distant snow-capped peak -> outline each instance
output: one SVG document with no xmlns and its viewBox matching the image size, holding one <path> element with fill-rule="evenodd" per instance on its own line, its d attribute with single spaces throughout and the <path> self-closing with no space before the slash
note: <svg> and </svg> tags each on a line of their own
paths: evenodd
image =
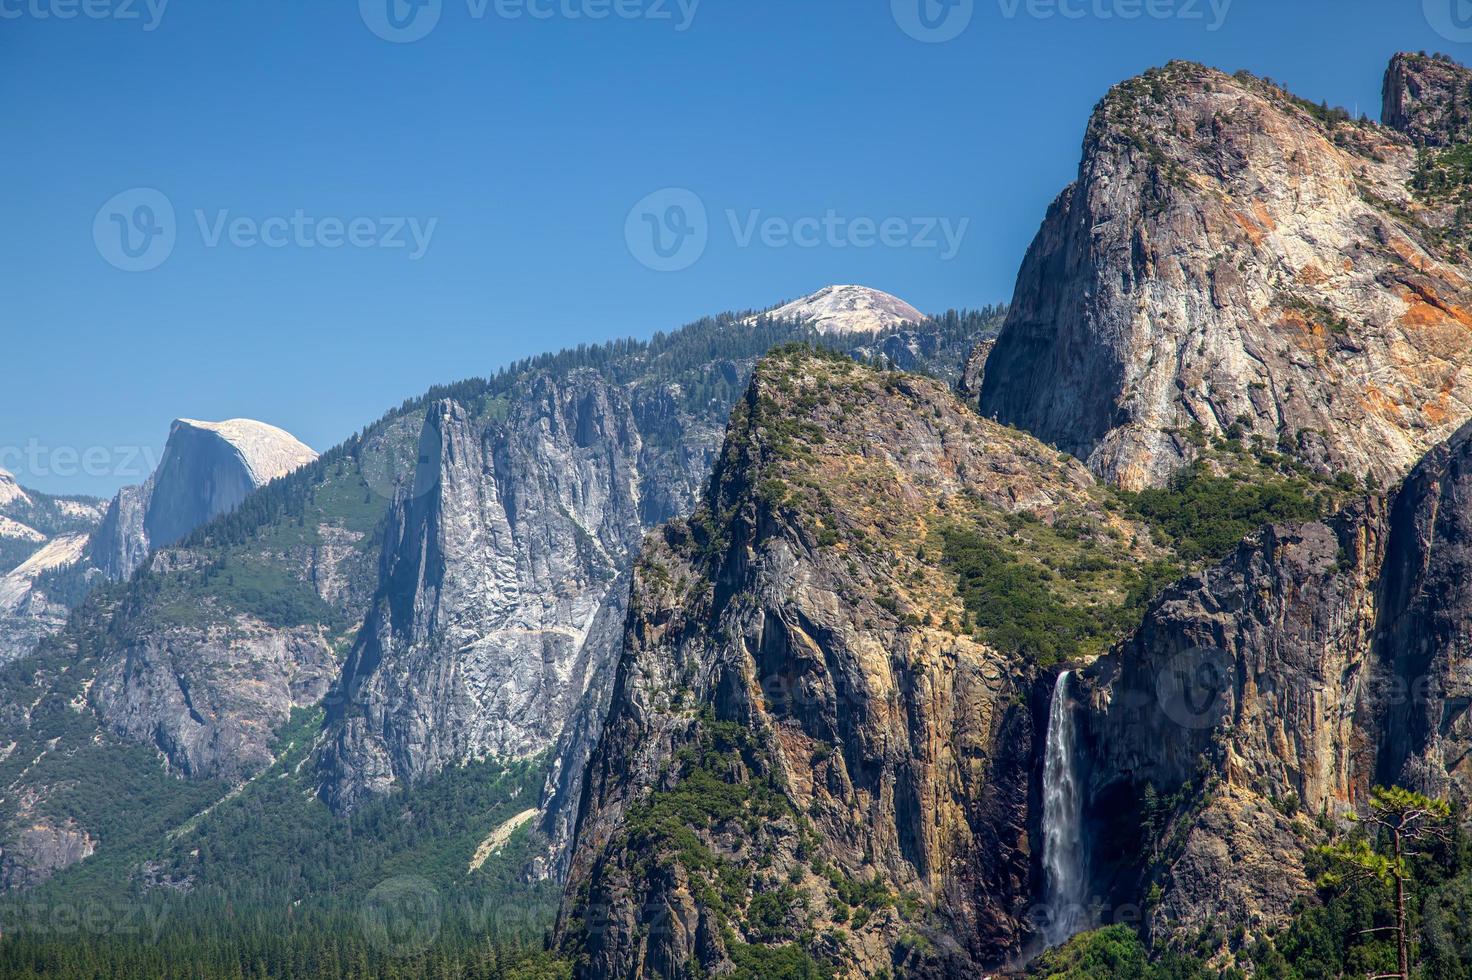
<svg viewBox="0 0 1472 980">
<path fill-rule="evenodd" d="M 823 335 L 839 335 L 879 331 L 922 322 L 929 319 L 908 303 L 892 295 L 866 287 L 854 285 L 832 285 L 810 295 L 778 307 L 760 315 L 776 320 L 792 320 L 806 323 Z M 745 322 L 754 322 L 758 318 L 752 317 Z"/>
</svg>

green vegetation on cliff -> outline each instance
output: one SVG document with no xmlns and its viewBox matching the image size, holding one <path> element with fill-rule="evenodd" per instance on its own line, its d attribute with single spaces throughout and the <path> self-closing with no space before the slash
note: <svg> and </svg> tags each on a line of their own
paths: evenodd
<svg viewBox="0 0 1472 980">
<path fill-rule="evenodd" d="M 1441 149 L 1425 148 L 1421 150 L 1409 186 L 1416 199 L 1429 206 L 1446 208 L 1450 213 L 1445 226 L 1428 229 L 1435 240 L 1451 245 L 1466 246 L 1472 236 L 1472 144 L 1462 144 Z"/>
<path fill-rule="evenodd" d="M 1152 960 L 1150 952 L 1134 929 L 1124 925 L 1113 925 L 1079 935 L 1062 946 L 1045 953 L 1030 965 L 1027 975 L 1045 980 L 1103 980 L 1115 978 L 1130 978 L 1134 980 L 1245 980 L 1245 975 L 1235 970 L 1208 970 L 1197 960 L 1172 954 L 1165 954 Z"/>
<path fill-rule="evenodd" d="M 1149 597 L 1178 576 L 1178 569 L 1166 561 L 1138 564 L 1112 540 L 1102 547 L 1077 527 L 1044 525 L 1041 521 L 1019 518 L 1009 522 L 1016 528 L 1014 540 L 983 532 L 984 524 L 942 530 L 944 561 L 958 576 L 958 584 L 970 623 L 988 643 L 1045 666 L 1090 653 L 1098 653 L 1139 622 Z"/>
<path fill-rule="evenodd" d="M 76 902 L 162 904 L 177 922 L 206 921 L 224 909 L 266 921 L 288 907 L 296 924 L 328 923 L 342 907 L 357 907 L 386 881 L 423 881 L 444 899 L 453 914 L 476 920 L 490 933 L 537 935 L 551 923 L 558 897 L 550 883 L 522 884 L 518 873 L 537 848 L 526 829 L 518 831 L 503 850 L 473 873 L 468 866 L 478 847 L 503 822 L 536 803 L 543 781 L 544 759 L 503 766 L 488 762 L 452 769 L 418 786 L 412 796 L 390 796 L 370 803 L 340 820 L 315 795 L 309 756 L 322 712 L 299 710 L 280 736 L 281 758 L 242 789 L 217 801 L 219 787 L 168 777 L 151 758 L 151 770 L 173 788 L 133 787 L 142 799 L 178 801 L 135 833 L 123 828 L 104 839 L 110 846 L 19 899 L 23 905 L 53 907 Z M 120 754 L 116 772 L 109 775 L 101 768 L 111 757 L 89 756 L 87 780 L 109 777 L 114 783 L 149 772 Z M 11 910 L 11 902 L 0 897 L 0 916 Z"/>
<path fill-rule="evenodd" d="M 1317 893 L 1304 899 L 1291 926 L 1281 933 L 1264 937 L 1242 952 L 1255 966 L 1254 976 L 1267 980 L 1309 980 L 1321 977 L 1399 975 L 1397 883 L 1404 884 L 1406 919 L 1406 958 L 1412 976 L 1426 980 L 1467 980 L 1472 974 L 1472 843 L 1465 826 L 1465 815 L 1442 802 L 1400 789 L 1376 789 L 1366 820 L 1352 829 L 1334 828 L 1331 843 L 1311 851 L 1308 867 L 1317 882 Z M 1406 813 L 1423 815 L 1406 824 Z"/>
<path fill-rule="evenodd" d="M 621 847 L 631 858 L 636 876 L 642 880 L 656 873 L 685 874 L 696 901 L 715 917 L 738 980 L 831 980 L 832 969 L 812 957 L 799 940 L 812 938 L 799 895 L 791 886 L 772 892 L 755 888 L 750 867 L 718 854 L 705 842 L 710 832 L 739 827 L 761 863 L 762 829 L 776 822 L 805 825 L 774 778 L 771 759 L 754 734 L 739 724 L 718 721 L 709 709 L 699 718 L 697 739 L 677 752 L 669 777 L 673 788 L 650 795 L 628 810 Z M 806 920 L 794 927 L 793 915 Z"/>
<path fill-rule="evenodd" d="M 1250 976 L 1264 980 L 1325 980 L 1344 977 L 1401 977 L 1398 949 L 1396 879 L 1404 881 L 1407 930 L 1407 975 L 1418 980 L 1465 980 L 1472 977 L 1472 841 L 1462 817 L 1445 803 L 1400 789 L 1376 789 L 1365 820 L 1346 826 L 1319 819 L 1330 832 L 1330 843 L 1309 849 L 1307 867 L 1316 883 L 1316 892 L 1301 899 L 1289 927 L 1253 937 L 1237 922 L 1210 923 L 1198 929 L 1158 935 L 1156 949 L 1149 949 L 1133 928 L 1116 924 L 1081 935 L 1035 960 L 1028 975 L 1053 980 L 1079 980 L 1123 976 L 1160 980 L 1234 980 Z M 1400 858 L 1396 857 L 1393 827 L 1401 827 Z M 1420 814 L 1406 822 L 1406 814 Z"/>
<path fill-rule="evenodd" d="M 1268 524 L 1302 522 L 1318 519 L 1331 511 L 1353 484 L 1329 484 L 1298 476 L 1285 476 L 1261 466 L 1219 474 L 1204 462 L 1198 462 L 1177 475 L 1166 488 L 1120 493 L 1132 513 L 1155 529 L 1166 544 L 1187 564 L 1218 560 L 1231 552 L 1247 535 Z"/>
</svg>

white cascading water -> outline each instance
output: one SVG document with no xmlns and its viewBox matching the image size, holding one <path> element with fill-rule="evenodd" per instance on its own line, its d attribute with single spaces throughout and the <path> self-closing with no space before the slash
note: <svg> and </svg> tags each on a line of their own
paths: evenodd
<svg viewBox="0 0 1472 980">
<path fill-rule="evenodd" d="M 1046 896 L 1048 919 L 1043 935 L 1049 947 L 1061 944 L 1085 928 L 1087 916 L 1087 883 L 1083 857 L 1082 830 L 1082 803 L 1076 765 L 1076 736 L 1075 717 L 1069 694 L 1071 672 L 1063 672 L 1057 680 L 1051 702 L 1047 736 L 1043 790 L 1043 861 L 1046 878 Z"/>
</svg>

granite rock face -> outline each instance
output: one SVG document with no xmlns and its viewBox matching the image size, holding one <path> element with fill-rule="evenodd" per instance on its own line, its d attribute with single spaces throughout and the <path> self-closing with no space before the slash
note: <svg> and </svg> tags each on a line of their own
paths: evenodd
<svg viewBox="0 0 1472 980">
<path fill-rule="evenodd" d="M 1120 901 L 1138 901 L 1154 880 L 1142 855 L 1158 858 L 1166 895 L 1153 912 L 1161 934 L 1218 921 L 1239 922 L 1256 931 L 1281 920 L 1310 885 L 1302 867 L 1305 845 L 1274 801 L 1297 799 L 1308 813 L 1340 816 L 1367 793 L 1376 765 L 1373 720 L 1365 715 L 1363 698 L 1374 677 L 1375 586 L 1386 542 L 1373 508 L 1332 522 L 1266 529 L 1225 562 L 1165 591 L 1135 636 L 1085 674 L 1094 822 L 1100 828 L 1092 857 L 1100 887 Z M 1140 839 L 1140 805 L 1148 784 L 1165 797 L 1180 792 L 1203 812 L 1187 807 L 1161 841 Z"/>
<path fill-rule="evenodd" d="M 122 737 L 155 745 L 165 758 L 185 776 L 240 783 L 272 763 L 275 732 L 289 720 L 292 709 L 318 705 L 337 675 L 338 663 L 323 630 L 309 628 L 283 629 L 241 616 L 231 622 L 147 632 L 131 638 L 103 665 L 90 694 L 101 722 Z"/>
<path fill-rule="evenodd" d="M 145 525 L 151 486 L 123 487 L 109 503 L 102 522 L 88 546 L 87 559 L 111 580 L 125 580 L 147 560 L 151 550 Z"/>
<path fill-rule="evenodd" d="M 588 370 L 560 380 L 543 374 L 531 383 L 503 420 L 476 419 L 453 400 L 432 404 L 423 427 L 415 485 L 393 508 L 383 552 L 380 593 L 332 698 L 331 741 L 322 758 L 324 798 L 341 810 L 469 759 L 524 759 L 551 751 L 584 698 L 603 699 L 592 683 L 616 646 L 627 600 L 627 570 L 647 525 L 687 509 L 714 450 L 716 432 L 651 391 L 633 393 Z M 673 449 L 646 450 L 644 430 Z"/>
<path fill-rule="evenodd" d="M 958 395 L 972 402 L 979 398 L 983 389 L 987 362 L 996 344 L 996 337 L 992 336 L 979 341 L 969 352 L 956 385 Z"/>
<path fill-rule="evenodd" d="M 693 519 L 671 523 L 651 536 L 636 569 L 625 640 L 604 732 L 589 765 L 560 936 L 586 977 L 680 977 L 699 969 L 719 974 L 757 945 L 768 948 L 838 928 L 833 912 L 854 882 L 913 899 L 877 913 L 822 953 L 860 976 L 905 965 L 914 975 L 965 976 L 1017 954 L 1029 938 L 1037 807 L 1040 672 L 1024 658 L 994 648 L 970 634 L 954 577 L 941 562 L 941 529 L 956 524 L 1046 527 L 1069 516 L 1101 541 L 1134 541 L 1139 530 L 1109 513 L 1088 470 L 1024 435 L 979 419 L 941 383 L 800 352 L 769 357 L 736 410 L 708 496 Z M 785 918 L 775 924 L 757 912 L 762 894 L 779 895 Z"/>
<path fill-rule="evenodd" d="M 1381 583 L 1374 709 L 1380 738 L 1376 779 L 1383 785 L 1402 785 L 1464 804 L 1472 800 L 1472 662 L 1467 639 L 1472 633 L 1472 510 L 1472 429 L 1470 425 L 1432 453 L 1416 468 L 1391 503 L 1388 515 L 1389 545 Z"/>
<path fill-rule="evenodd" d="M 69 610 L 66 603 L 48 594 L 48 586 L 37 582 L 48 572 L 73 566 L 81 561 L 88 537 L 85 533 L 60 535 L 48 541 L 17 567 L 0 577 L 0 664 L 18 659 L 30 651 L 40 639 L 54 632 L 64 624 Z"/>
<path fill-rule="evenodd" d="M 58 871 L 84 860 L 95 852 L 96 843 L 72 821 L 57 822 L 47 817 L 35 817 L 33 822 L 20 831 L 8 846 L 0 849 L 0 891 L 15 891 L 33 887 L 45 881 Z"/>
<path fill-rule="evenodd" d="M 1345 471 L 1391 484 L 1472 415 L 1472 378 L 1464 355 L 1472 338 L 1472 266 L 1462 248 L 1443 234 L 1450 208 L 1410 192 L 1419 161 L 1414 141 L 1397 130 L 1328 113 L 1264 81 L 1178 62 L 1117 86 L 1098 106 L 1089 125 L 1078 180 L 1054 202 L 1024 262 L 1007 322 L 988 361 L 980 403 L 983 414 L 1019 426 L 1081 458 L 1107 480 L 1131 488 L 1159 485 L 1194 454 L 1194 447 L 1236 425 L 1323 471 Z M 1418 131 L 1447 129 L 1423 105 L 1402 99 L 1395 120 Z M 1401 58 L 1391 73 L 1393 90 L 1402 84 L 1408 62 Z"/>
<path fill-rule="evenodd" d="M 29 497 L 19 485 L 14 475 L 6 470 L 0 469 L 0 507 L 7 508 L 19 502 L 29 503 Z"/>
<path fill-rule="evenodd" d="M 1417 54 L 1403 53 L 1395 56 L 1387 73 L 1383 88 L 1382 119 L 1386 125 L 1406 134 L 1420 147 L 1445 147 L 1472 141 L 1472 71 L 1448 59 Z"/>
<path fill-rule="evenodd" d="M 9 472 L 0 469 L 0 664 L 19 658 L 31 650 L 39 639 L 53 632 L 64 622 L 68 609 L 65 599 L 48 579 L 50 575 L 79 563 L 87 540 L 102 518 L 100 502 L 84 497 L 56 497 L 23 488 Z"/>
<path fill-rule="evenodd" d="M 89 560 L 111 579 L 127 579 L 154 549 L 173 544 L 210 519 L 233 510 L 254 490 L 312 461 L 317 455 L 285 431 L 256 421 L 239 419 L 216 423 L 181 419 L 174 422 L 158 467 L 143 486 L 123 488 L 110 504 L 102 524 L 89 547 Z"/>
<path fill-rule="evenodd" d="M 1264 528 L 1223 563 L 1171 588 L 1156 601 L 1139 632 L 1084 675 L 1094 816 L 1101 829 L 1093 854 L 1097 884 L 1118 896 L 1141 895 L 1153 882 L 1163 886 L 1163 898 L 1152 914 L 1151 928 L 1165 938 L 1215 922 L 1243 923 L 1254 934 L 1284 923 L 1310 884 L 1302 865 L 1305 845 L 1320 833 L 1307 817 L 1342 818 L 1364 802 L 1375 785 L 1400 785 L 1462 802 L 1472 799 L 1472 660 L 1465 641 L 1472 619 L 1467 569 L 1472 550 L 1472 429 L 1471 425 L 1431 452 L 1388 498 L 1370 497 L 1329 521 Z M 1139 839 L 1140 803 L 1147 784 L 1166 797 L 1184 789 L 1184 804 L 1157 841 Z M 1136 877 L 1142 852 L 1159 860 L 1142 878 Z"/>
</svg>

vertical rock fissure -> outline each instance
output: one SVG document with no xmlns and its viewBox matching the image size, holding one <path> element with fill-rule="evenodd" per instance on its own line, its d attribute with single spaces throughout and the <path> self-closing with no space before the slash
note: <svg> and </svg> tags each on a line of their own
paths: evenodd
<svg viewBox="0 0 1472 980">
<path fill-rule="evenodd" d="M 1086 927 L 1087 880 L 1082 832 L 1082 801 L 1077 769 L 1076 721 L 1070 694 L 1071 671 L 1064 671 L 1057 679 L 1051 701 L 1046 743 L 1043 789 L 1043 823 L 1046 918 L 1043 936 L 1048 947 L 1059 945 Z"/>
</svg>

